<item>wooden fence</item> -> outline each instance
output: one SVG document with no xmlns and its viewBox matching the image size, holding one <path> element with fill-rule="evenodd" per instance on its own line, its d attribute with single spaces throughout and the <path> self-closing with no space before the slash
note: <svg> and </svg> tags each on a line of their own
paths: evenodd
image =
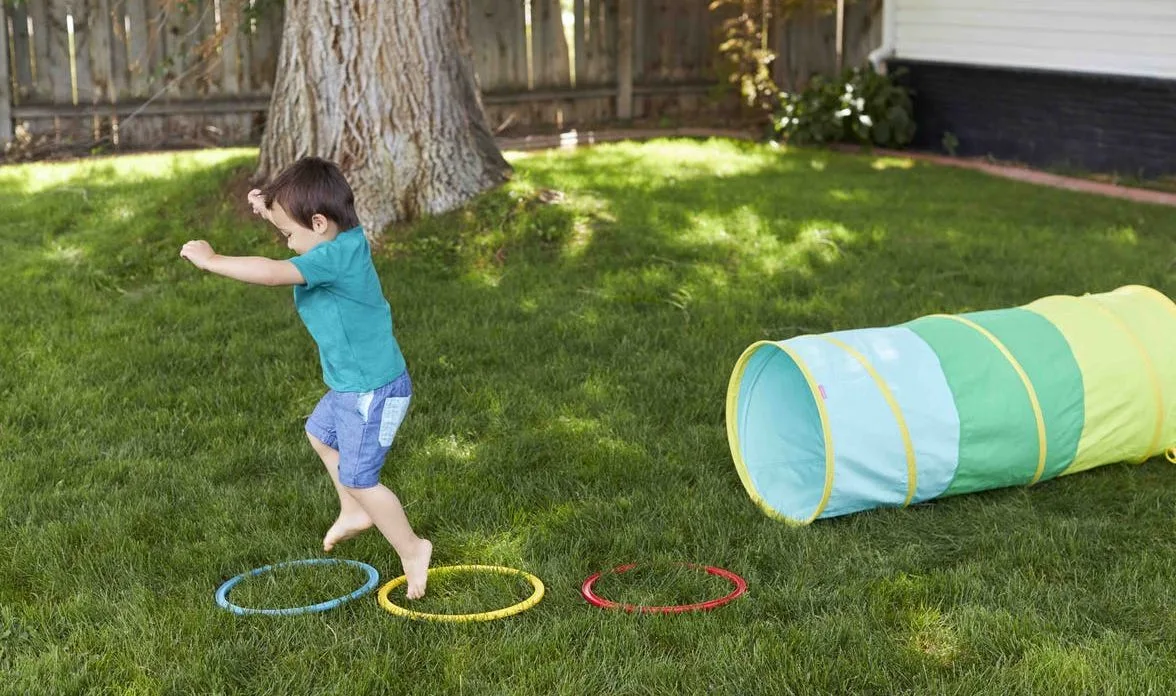
<svg viewBox="0 0 1176 696">
<path fill-rule="evenodd" d="M 59 146 L 138 148 L 163 146 L 256 143 L 263 125 L 275 69 L 283 19 L 281 0 L 250 0 L 243 17 L 229 16 L 239 4 L 233 0 L 0 0 L 0 143 L 16 138 L 41 138 Z M 722 18 L 708 9 L 708 0 L 468 0 L 478 79 L 491 126 L 500 132 L 550 130 L 629 120 L 678 122 L 730 116 L 739 108 L 729 89 L 725 95 L 716 70 Z M 834 16 L 809 10 L 773 24 L 771 42 L 781 56 L 774 67 L 781 86 L 797 86 L 812 74 L 832 71 L 836 61 Z M 880 40 L 880 0 L 848 0 L 844 26 L 845 63 L 858 65 Z"/>
</svg>

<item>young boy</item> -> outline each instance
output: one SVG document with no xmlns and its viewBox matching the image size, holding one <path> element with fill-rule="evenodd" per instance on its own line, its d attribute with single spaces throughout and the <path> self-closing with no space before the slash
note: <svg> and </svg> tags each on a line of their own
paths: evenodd
<svg viewBox="0 0 1176 696">
<path fill-rule="evenodd" d="M 379 472 L 410 402 L 413 387 L 392 328 L 392 317 L 371 258 L 369 246 L 354 209 L 354 194 L 341 172 L 332 162 L 307 156 L 290 166 L 263 188 L 251 191 L 247 198 L 254 212 L 275 226 L 296 256 L 288 260 L 217 255 L 206 241 L 187 241 L 179 254 L 198 268 L 247 283 L 272 286 L 294 286 L 295 307 L 318 347 L 323 379 L 329 389 L 308 419 L 306 429 L 310 443 L 329 472 L 340 500 L 340 514 L 322 542 L 324 550 L 375 525 L 397 551 L 408 581 L 407 598 L 416 599 L 424 596 L 432 544 L 414 533 L 395 493 L 379 483 Z"/>
</svg>

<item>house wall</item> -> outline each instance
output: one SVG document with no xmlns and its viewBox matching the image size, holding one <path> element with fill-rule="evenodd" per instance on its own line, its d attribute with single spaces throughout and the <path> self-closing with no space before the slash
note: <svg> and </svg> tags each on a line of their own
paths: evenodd
<svg viewBox="0 0 1176 696">
<path fill-rule="evenodd" d="M 1148 177 L 1176 174 L 1176 0 L 886 0 L 894 3 L 891 29 L 895 52 L 888 65 L 907 69 L 903 81 L 913 89 L 917 128 L 915 147 L 943 151 L 951 139 L 955 153 L 965 156 L 990 156 L 1048 168 L 1075 169 Z"/>
<path fill-rule="evenodd" d="M 887 0 L 895 3 L 894 34 L 899 59 L 981 65 L 1176 79 L 1176 0 Z"/>
</svg>

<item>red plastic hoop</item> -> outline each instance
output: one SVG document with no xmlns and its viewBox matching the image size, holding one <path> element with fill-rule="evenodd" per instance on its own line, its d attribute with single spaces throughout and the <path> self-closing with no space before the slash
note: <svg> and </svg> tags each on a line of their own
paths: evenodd
<svg viewBox="0 0 1176 696">
<path fill-rule="evenodd" d="M 709 574 L 724 578 L 734 585 L 735 589 L 726 596 L 702 602 L 684 605 L 654 606 L 623 604 L 601 597 L 594 592 L 593 587 L 596 581 L 603 575 L 603 571 L 595 573 L 584 581 L 581 588 L 581 594 L 592 605 L 605 609 L 617 609 L 631 613 L 652 613 L 675 614 L 688 612 L 713 610 L 732 601 L 746 592 L 747 584 L 745 580 L 733 572 L 718 567 L 687 563 L 679 565 L 704 571 Z M 616 567 L 609 572 L 616 574 L 624 573 L 637 567 L 636 562 Z"/>
</svg>

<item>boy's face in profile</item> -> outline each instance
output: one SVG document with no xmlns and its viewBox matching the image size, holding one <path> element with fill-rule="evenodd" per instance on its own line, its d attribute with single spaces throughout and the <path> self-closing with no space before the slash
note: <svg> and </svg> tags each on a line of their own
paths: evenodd
<svg viewBox="0 0 1176 696">
<path fill-rule="evenodd" d="M 289 217 L 285 210 L 275 201 L 269 211 L 269 219 L 286 241 L 288 248 L 298 254 L 304 254 L 319 243 L 332 239 L 334 235 L 330 233 L 330 225 L 322 215 L 317 214 L 312 217 L 313 228 L 304 227 L 298 222 Z"/>
</svg>

